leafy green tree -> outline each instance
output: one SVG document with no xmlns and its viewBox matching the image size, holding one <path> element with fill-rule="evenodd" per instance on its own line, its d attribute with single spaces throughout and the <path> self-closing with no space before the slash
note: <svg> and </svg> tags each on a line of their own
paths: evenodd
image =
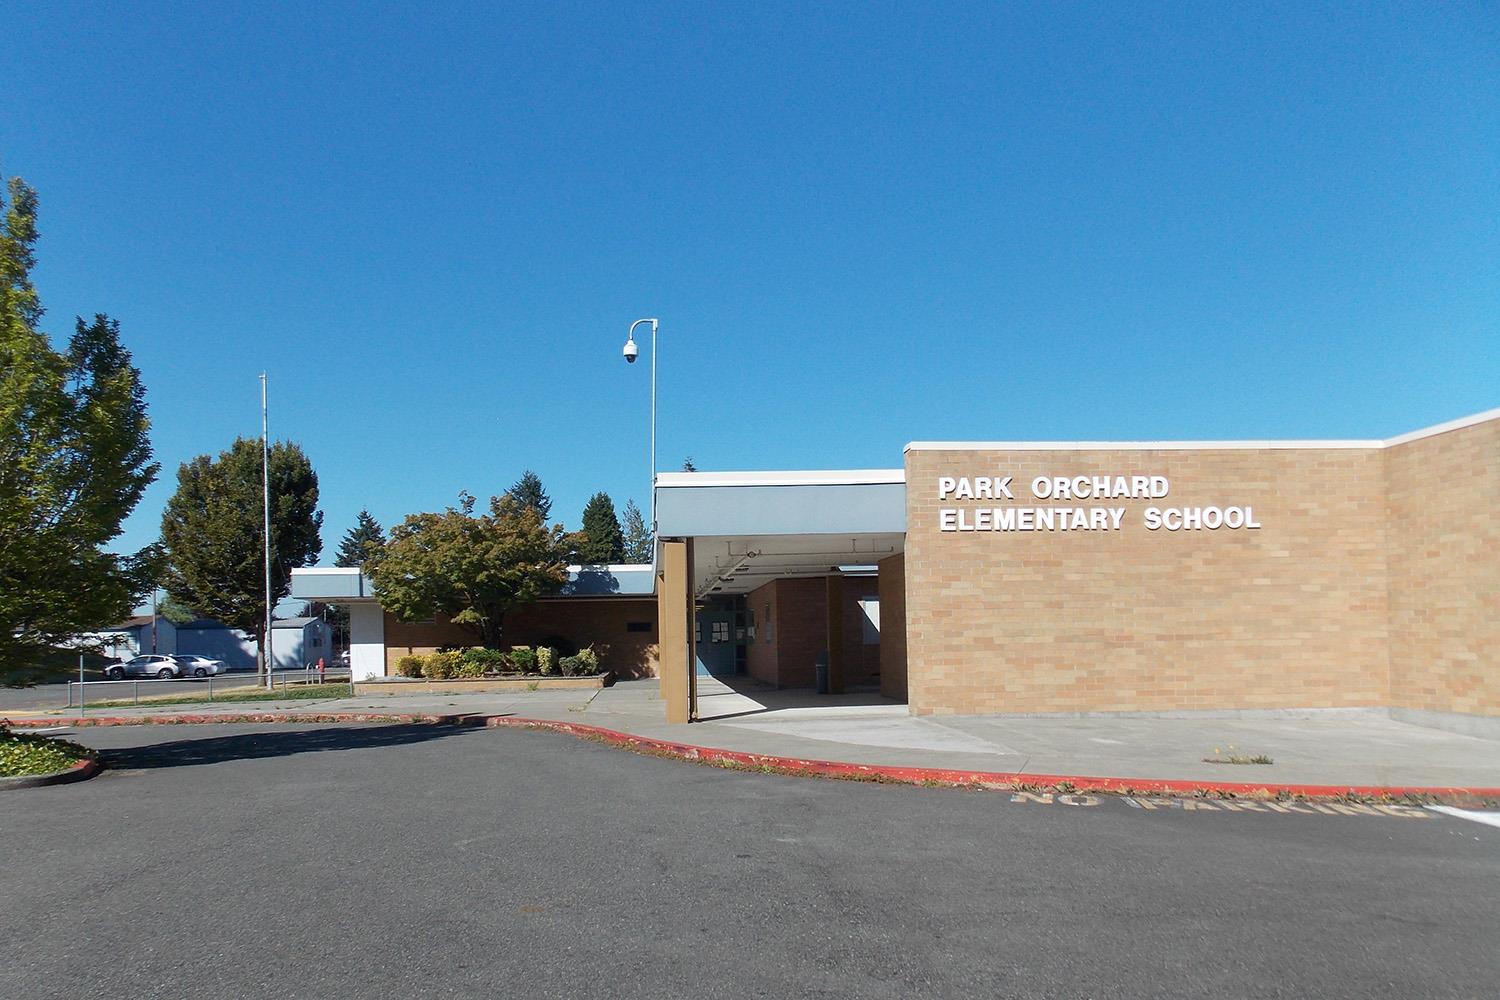
<svg viewBox="0 0 1500 1000">
<path fill-rule="evenodd" d="M 239 438 L 216 458 L 204 454 L 179 467 L 177 491 L 164 510 L 161 533 L 167 561 L 166 586 L 171 597 L 196 610 L 256 636 L 260 669 L 265 669 L 265 614 L 262 491 L 262 451 L 260 439 Z M 271 578 L 273 606 L 289 593 L 291 569 L 315 562 L 321 550 L 318 478 L 302 449 L 292 442 L 277 442 L 271 446 L 268 462 L 271 506 Z"/>
<path fill-rule="evenodd" d="M 646 525 L 641 512 L 633 500 L 627 500 L 623 517 L 624 549 L 624 561 L 628 563 L 648 563 L 652 561 L 653 551 L 653 541 L 650 530 Z"/>
<path fill-rule="evenodd" d="M 544 489 L 539 476 L 531 470 L 526 470 L 521 477 L 511 488 L 510 495 L 520 504 L 537 511 L 543 524 L 549 520 L 552 502 L 550 497 Z"/>
<path fill-rule="evenodd" d="M 345 533 L 339 547 L 335 563 L 339 567 L 350 568 L 364 566 L 385 543 L 385 539 L 382 527 L 370 514 L 367 510 L 361 510 L 357 516 L 356 525 Z"/>
<path fill-rule="evenodd" d="M 37 197 L 19 177 L 8 183 L 9 200 L 0 197 L 0 459 L 0 679 L 12 684 L 35 680 L 52 650 L 62 641 L 127 617 L 137 600 L 148 593 L 157 570 L 154 546 L 129 555 L 104 551 L 160 469 L 151 459 L 145 391 L 129 352 L 120 344 L 118 323 L 100 314 L 89 324 L 79 318 L 66 352 L 58 353 L 38 326 L 44 311 L 29 277 L 35 260 Z"/>
<path fill-rule="evenodd" d="M 491 499 L 489 513 L 474 515 L 475 497 L 462 492 L 460 507 L 437 513 L 413 514 L 392 529 L 388 542 L 366 569 L 372 575 L 376 594 L 382 606 L 407 622 L 443 613 L 453 622 L 469 628 L 487 648 L 500 648 L 504 618 L 509 610 L 557 592 L 567 580 L 566 557 L 573 540 L 560 526 L 547 527 L 539 510 L 508 493 Z"/>
<path fill-rule="evenodd" d="M 581 563 L 593 565 L 619 563 L 624 560 L 625 539 L 611 499 L 605 492 L 598 492 L 590 498 L 583 511 L 581 536 L 578 540 L 577 554 Z"/>
</svg>

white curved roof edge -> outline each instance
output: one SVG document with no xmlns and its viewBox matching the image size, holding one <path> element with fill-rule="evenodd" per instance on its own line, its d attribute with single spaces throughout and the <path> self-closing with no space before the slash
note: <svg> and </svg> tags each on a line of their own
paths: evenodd
<svg viewBox="0 0 1500 1000">
<path fill-rule="evenodd" d="M 1456 430 L 1493 420 L 1500 419 L 1500 407 L 1489 410 L 1390 438 L 1383 442 L 1385 448 Z"/>
<path fill-rule="evenodd" d="M 696 487 L 751 486 L 861 485 L 905 484 L 905 469 L 881 469 L 875 470 L 769 471 L 710 472 L 690 472 L 658 473 L 657 488 Z"/>
<path fill-rule="evenodd" d="M 961 441 L 914 441 L 905 446 L 905 451 L 980 451 L 1127 450 L 1198 450 L 1375 449 L 1387 448 L 1438 435 L 1500 418 L 1500 407 L 1384 440 L 1276 440 L 1200 441 L 1073 441 L 1069 442 Z"/>
</svg>

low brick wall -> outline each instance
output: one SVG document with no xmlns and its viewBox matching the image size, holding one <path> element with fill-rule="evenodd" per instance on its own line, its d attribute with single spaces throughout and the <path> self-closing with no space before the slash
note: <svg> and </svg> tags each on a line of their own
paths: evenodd
<svg viewBox="0 0 1500 1000">
<path fill-rule="evenodd" d="M 608 686 L 614 679 L 612 672 L 595 676 L 581 677 L 532 677 L 457 679 L 439 680 L 396 678 L 354 682 L 354 696 L 386 695 L 487 693 L 541 690 L 596 690 Z"/>
</svg>

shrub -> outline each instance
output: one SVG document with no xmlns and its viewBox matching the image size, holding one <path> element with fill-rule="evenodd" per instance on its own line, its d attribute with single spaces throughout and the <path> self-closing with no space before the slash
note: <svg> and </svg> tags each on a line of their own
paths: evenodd
<svg viewBox="0 0 1500 1000">
<path fill-rule="evenodd" d="M 418 678 L 423 676 L 424 657 L 412 655 L 399 657 L 396 663 L 396 671 L 399 676 L 409 678 Z"/>
<path fill-rule="evenodd" d="M 584 664 L 582 660 L 579 656 L 575 655 L 561 658 L 559 665 L 562 676 L 567 677 L 581 676 L 585 670 Z"/>
<path fill-rule="evenodd" d="M 455 670 L 455 676 L 461 678 L 481 678 L 484 674 L 486 666 L 481 662 L 461 655 Z"/>
<path fill-rule="evenodd" d="M 591 645 L 579 651 L 576 657 L 580 662 L 583 668 L 582 673 L 586 675 L 596 675 L 601 672 L 600 668 L 599 655 Z"/>
<path fill-rule="evenodd" d="M 537 658 L 537 669 L 540 674 L 546 676 L 556 673 L 558 669 L 558 659 L 557 649 L 550 647 L 540 647 L 536 650 Z"/>
<path fill-rule="evenodd" d="M 428 678 L 440 680 L 452 678 L 459 675 L 459 670 L 462 664 L 462 654 L 454 652 L 437 652 L 426 657 L 424 665 L 424 673 Z"/>
<path fill-rule="evenodd" d="M 527 646 L 512 647 L 508 658 L 513 669 L 523 674 L 528 674 L 537 672 L 538 652 Z"/>
<path fill-rule="evenodd" d="M 470 647 L 463 652 L 463 670 L 460 675 L 477 677 L 489 672 L 500 672 L 507 668 L 508 656 L 503 651 L 481 647 Z"/>
</svg>

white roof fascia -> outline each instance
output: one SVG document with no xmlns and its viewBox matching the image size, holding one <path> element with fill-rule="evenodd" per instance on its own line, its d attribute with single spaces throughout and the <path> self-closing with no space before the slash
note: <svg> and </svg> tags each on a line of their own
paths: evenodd
<svg viewBox="0 0 1500 1000">
<path fill-rule="evenodd" d="M 940 441 L 920 441 L 908 443 L 904 451 L 1177 451 L 1200 450 L 1377 449 L 1385 444 L 1377 440 L 1354 440 L 1256 441 L 1240 440 L 1236 441 L 1116 441 L 1028 442 L 1000 441 L 978 442 Z"/>
<path fill-rule="evenodd" d="M 768 471 L 712 472 L 688 473 L 658 473 L 657 488 L 702 487 L 770 486 L 853 485 L 903 484 L 905 480 L 905 469 L 882 469 L 876 470 Z"/>
<path fill-rule="evenodd" d="M 1490 421 L 1500 419 L 1500 407 L 1384 440 L 1277 440 L 1255 441 L 1156 441 L 1112 442 L 1108 441 L 1030 442 L 915 441 L 908 444 L 904 451 L 972 451 L 1157 450 L 1274 450 L 1297 449 L 1383 449 Z"/>
<path fill-rule="evenodd" d="M 1394 437 L 1384 441 L 1384 447 L 1391 447 L 1434 436 L 1493 420 L 1500 420 L 1500 407 Z"/>
</svg>

